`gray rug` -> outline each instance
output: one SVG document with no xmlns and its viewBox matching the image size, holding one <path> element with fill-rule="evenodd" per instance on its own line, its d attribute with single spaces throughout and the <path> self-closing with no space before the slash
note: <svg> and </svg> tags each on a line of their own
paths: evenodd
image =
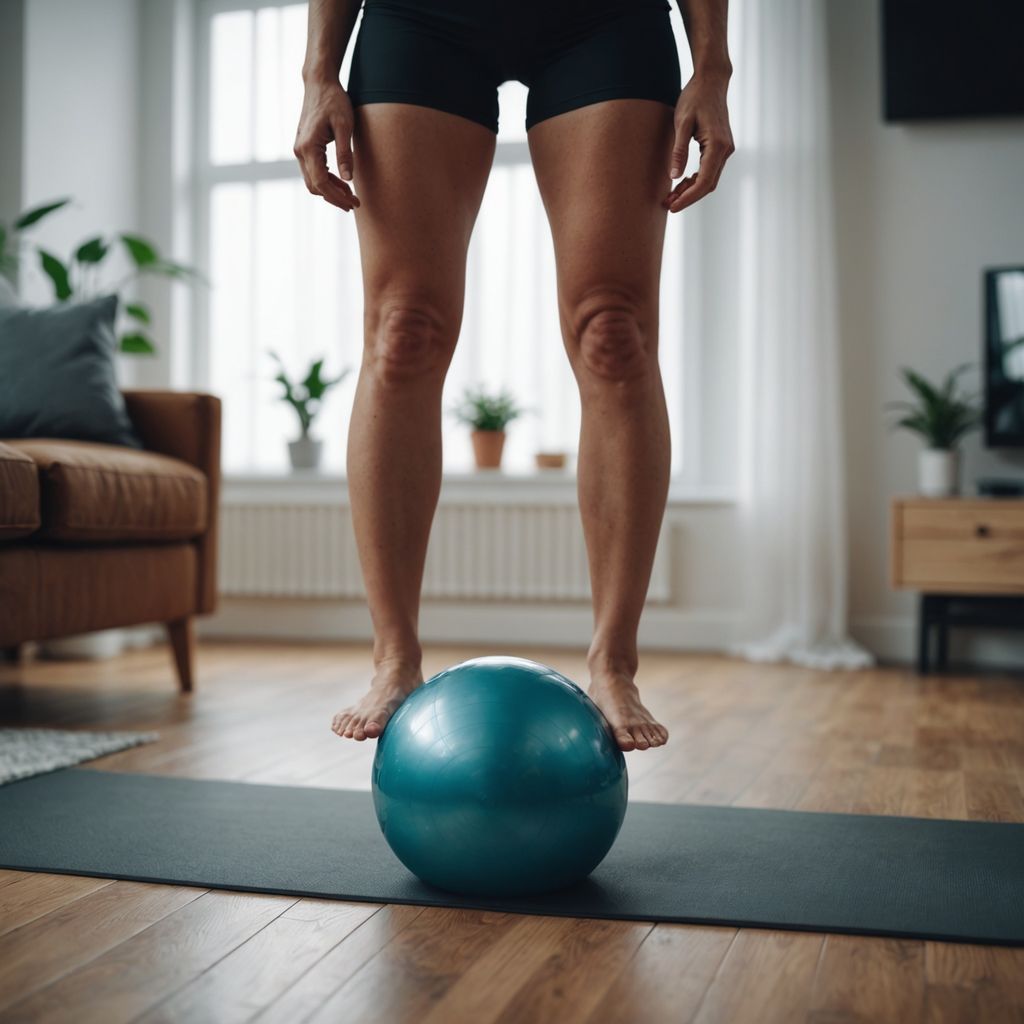
<svg viewBox="0 0 1024 1024">
<path fill-rule="evenodd" d="M 586 917 L 779 928 L 1024 945 L 1024 825 L 631 802 L 616 845 L 590 878 L 572 887 L 542 896 L 509 898 L 463 897 L 432 888 L 413 877 L 387 848 L 375 818 L 370 793 L 163 777 L 75 768 L 0 787 L 0 867 L 292 895 Z"/>
<path fill-rule="evenodd" d="M 34 728 L 0 728 L 0 785 L 65 768 L 125 749 L 155 741 L 159 735 L 154 732 L 92 732 Z"/>
</svg>

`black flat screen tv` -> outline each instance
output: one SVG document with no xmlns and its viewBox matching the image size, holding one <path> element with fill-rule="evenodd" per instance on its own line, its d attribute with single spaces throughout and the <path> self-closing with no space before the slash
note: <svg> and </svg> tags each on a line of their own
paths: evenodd
<svg viewBox="0 0 1024 1024">
<path fill-rule="evenodd" d="M 990 447 L 1024 447 L 1024 266 L 989 269 L 984 275 L 986 338 L 984 368 L 984 411 L 986 444 Z"/>
<path fill-rule="evenodd" d="M 1024 115 L 1024 0 L 881 0 L 884 116 L 890 122 L 919 120 Z"/>
</svg>

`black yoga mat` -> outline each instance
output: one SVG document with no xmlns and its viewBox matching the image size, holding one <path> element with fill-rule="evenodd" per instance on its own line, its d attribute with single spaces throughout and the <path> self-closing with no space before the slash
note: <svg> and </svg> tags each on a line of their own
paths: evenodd
<svg viewBox="0 0 1024 1024">
<path fill-rule="evenodd" d="M 533 898 L 485 899 L 451 895 L 418 882 L 390 852 L 378 828 L 369 792 L 275 786 L 67 769 L 0 787 L 0 867 L 305 896 L 586 917 L 764 927 L 1024 945 L 1024 825 L 631 802 L 615 847 L 590 878 L 572 888 Z"/>
</svg>

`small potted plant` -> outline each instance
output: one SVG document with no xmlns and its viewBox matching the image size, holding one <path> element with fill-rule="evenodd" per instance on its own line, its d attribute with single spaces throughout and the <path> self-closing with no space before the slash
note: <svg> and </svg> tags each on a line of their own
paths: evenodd
<svg viewBox="0 0 1024 1024">
<path fill-rule="evenodd" d="M 483 387 L 466 387 L 462 397 L 452 410 L 458 420 L 472 428 L 471 436 L 477 469 L 500 469 L 507 424 L 525 412 L 516 402 L 513 396 L 506 389 L 489 395 Z"/>
<path fill-rule="evenodd" d="M 972 365 L 968 363 L 957 367 L 949 373 L 941 385 L 936 386 L 914 371 L 905 367 L 901 369 L 902 378 L 914 396 L 914 401 L 891 402 L 889 407 L 899 411 L 900 417 L 893 425 L 917 433 L 925 440 L 927 447 L 919 453 L 918 469 L 920 494 L 929 497 L 942 497 L 958 493 L 959 459 L 958 442 L 980 424 L 981 412 L 975 397 L 959 394 L 957 390 L 957 378 Z"/>
<path fill-rule="evenodd" d="M 535 454 L 535 464 L 538 470 L 546 471 L 555 470 L 561 470 L 566 467 L 567 459 L 567 454 L 562 451 L 537 451 Z"/>
<path fill-rule="evenodd" d="M 310 436 L 311 425 L 322 406 L 323 399 L 328 390 L 346 378 L 351 368 L 346 368 L 335 378 L 322 377 L 323 357 L 313 362 L 302 382 L 292 382 L 288 376 L 283 361 L 276 352 L 270 350 L 270 354 L 276 361 L 280 370 L 273 379 L 282 385 L 283 391 L 280 398 L 294 409 L 299 419 L 300 435 L 297 439 L 288 443 L 290 462 L 293 470 L 319 468 L 323 442 Z"/>
</svg>

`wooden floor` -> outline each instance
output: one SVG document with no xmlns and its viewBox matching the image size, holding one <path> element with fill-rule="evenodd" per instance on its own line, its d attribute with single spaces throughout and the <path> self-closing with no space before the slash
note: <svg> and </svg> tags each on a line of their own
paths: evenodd
<svg viewBox="0 0 1024 1024">
<path fill-rule="evenodd" d="M 0 1020 L 115 1024 L 120 1021 L 413 1022 L 737 1022 L 1024 1021 L 1024 950 L 757 930 L 533 917 L 216 892 L 190 888 L 0 871 Z M 637 799 L 1024 822 L 1024 678 L 1003 676 L 919 679 L 907 670 L 831 673 L 727 660 L 651 654 L 644 658 L 642 682 L 648 702 L 672 730 L 667 748 L 628 755 L 632 797 Z M 368 788 L 373 745 L 340 741 L 328 732 L 330 714 L 364 687 L 369 661 L 365 647 L 219 645 L 201 647 L 197 694 L 177 697 L 166 650 L 154 648 L 100 663 L 35 663 L 0 666 L 0 725 L 159 729 L 160 741 L 97 761 L 106 769 L 288 784 Z M 540 649 L 516 652 L 551 663 L 574 678 L 584 679 L 581 656 Z M 433 648 L 425 668 L 431 672 L 481 651 Z"/>
</svg>

